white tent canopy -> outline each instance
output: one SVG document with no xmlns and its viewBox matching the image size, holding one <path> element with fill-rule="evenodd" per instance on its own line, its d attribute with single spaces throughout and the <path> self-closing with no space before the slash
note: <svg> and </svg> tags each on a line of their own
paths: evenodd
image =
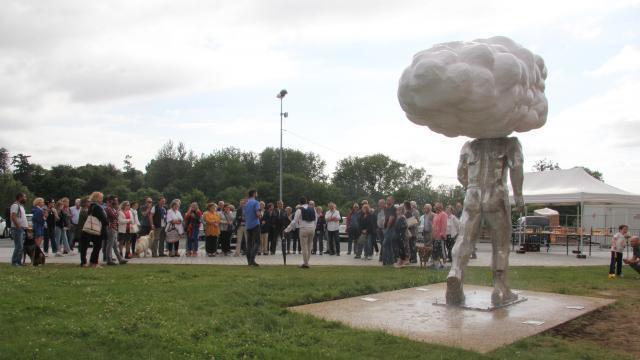
<svg viewBox="0 0 640 360">
<path fill-rule="evenodd" d="M 537 204 L 542 205 L 546 204 L 561 205 L 590 204 L 631 205 L 640 205 L 640 196 L 609 185 L 594 178 L 581 167 L 577 167 L 566 170 L 555 170 L 539 172 L 524 173 L 523 193 L 525 204 Z M 513 204 L 513 190 L 510 199 Z"/>
<path fill-rule="evenodd" d="M 543 209 L 538 209 L 534 211 L 534 215 L 541 216 L 552 216 L 559 215 L 559 212 L 555 210 L 548 208 L 541 208 Z"/>
</svg>

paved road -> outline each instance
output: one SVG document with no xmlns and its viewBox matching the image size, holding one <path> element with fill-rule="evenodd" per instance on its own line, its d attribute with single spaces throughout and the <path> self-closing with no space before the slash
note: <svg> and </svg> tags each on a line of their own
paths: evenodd
<svg viewBox="0 0 640 360">
<path fill-rule="evenodd" d="M 578 266 L 595 265 L 608 266 L 610 254 L 608 250 L 593 249 L 592 255 L 584 259 L 577 259 L 571 252 L 567 257 L 565 247 L 555 247 L 549 252 L 519 254 L 512 252 L 510 259 L 510 266 Z M 246 257 L 220 256 L 211 258 L 204 255 L 202 250 L 198 257 L 188 257 L 182 256 L 178 258 L 151 258 L 150 256 L 146 258 L 132 259 L 129 263 L 136 264 L 189 264 L 212 265 L 246 265 Z M 367 261 L 359 259 L 354 259 L 353 255 L 348 256 L 344 252 L 342 256 L 312 255 L 310 265 L 341 266 L 382 266 L 376 259 Z M 470 260 L 470 266 L 489 266 L 491 258 L 491 244 L 478 244 L 478 259 Z M 9 263 L 13 249 L 13 245 L 9 239 L 0 239 L 0 262 Z M 49 256 L 46 263 L 67 264 L 79 264 L 79 255 L 75 254 L 62 257 Z M 284 261 L 280 252 L 273 256 L 257 256 L 257 262 L 262 265 L 282 265 Z M 287 264 L 292 265 L 298 265 L 302 263 L 302 255 L 296 254 L 287 255 Z"/>
</svg>

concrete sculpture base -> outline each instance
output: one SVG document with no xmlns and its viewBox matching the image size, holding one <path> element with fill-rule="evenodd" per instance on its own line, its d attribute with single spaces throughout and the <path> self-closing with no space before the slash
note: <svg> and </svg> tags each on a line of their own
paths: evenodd
<svg viewBox="0 0 640 360">
<path fill-rule="evenodd" d="M 452 305 L 466 310 L 481 311 L 493 311 L 511 306 L 518 304 L 527 300 L 527 297 L 520 297 L 512 301 L 510 301 L 500 305 L 496 305 L 492 304 L 490 299 L 476 296 L 476 293 L 468 295 L 464 304 L 460 305 Z M 453 306 L 446 304 L 446 300 L 443 298 L 436 298 L 432 305 L 437 306 Z"/>
<path fill-rule="evenodd" d="M 312 315 L 325 320 L 341 322 L 351 327 L 372 330 L 381 330 L 391 334 L 419 341 L 457 347 L 482 353 L 488 352 L 521 339 L 537 334 L 607 305 L 611 304 L 614 300 L 528 291 L 517 291 L 520 298 L 525 297 L 527 301 L 522 302 L 490 311 L 480 311 L 450 306 L 434 306 L 435 301 L 443 302 L 446 284 L 440 283 L 426 286 L 300 306 L 289 308 L 294 312 Z M 490 298 L 493 288 L 480 286 L 466 285 L 465 290 L 468 305 L 475 304 L 482 308 L 482 302 Z"/>
</svg>

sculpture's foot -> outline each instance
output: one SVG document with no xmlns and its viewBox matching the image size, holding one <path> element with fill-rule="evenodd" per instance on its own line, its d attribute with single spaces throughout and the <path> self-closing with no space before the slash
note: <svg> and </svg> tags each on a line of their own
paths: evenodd
<svg viewBox="0 0 640 360">
<path fill-rule="evenodd" d="M 518 295 L 512 292 L 508 289 L 507 288 L 506 292 L 503 292 L 503 304 L 506 304 L 517 300 L 518 299 Z"/>
<path fill-rule="evenodd" d="M 491 299 L 493 307 L 494 306 L 499 306 L 503 305 L 503 299 L 501 291 L 498 289 L 494 289 L 492 293 Z"/>
<path fill-rule="evenodd" d="M 446 301 L 447 305 L 452 305 L 456 306 L 463 305 L 465 301 L 465 296 L 463 290 L 463 283 L 461 278 L 454 276 L 449 276 L 447 280 Z"/>
</svg>

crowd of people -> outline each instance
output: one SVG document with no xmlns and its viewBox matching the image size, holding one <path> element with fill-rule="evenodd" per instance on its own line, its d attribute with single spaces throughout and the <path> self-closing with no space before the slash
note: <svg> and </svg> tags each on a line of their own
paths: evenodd
<svg viewBox="0 0 640 360">
<path fill-rule="evenodd" d="M 136 246 L 137 240 L 146 237 L 148 244 L 141 251 L 150 251 L 152 257 L 200 256 L 200 241 L 204 241 L 204 257 L 246 255 L 249 266 L 257 266 L 256 256 L 275 255 L 279 243 L 282 253 L 302 254 L 302 268 L 309 268 L 311 255 L 342 256 L 340 225 L 345 224 L 346 255 L 365 260 L 376 259 L 386 266 L 402 267 L 418 261 L 418 249 L 426 264 L 434 268 L 442 268 L 452 260 L 452 249 L 461 230 L 462 205 L 424 204 L 421 213 L 415 201 L 405 201 L 397 205 L 392 195 L 379 200 L 375 208 L 366 200 L 352 205 L 345 217 L 333 202 L 328 203 L 326 211 L 313 201 L 302 196 L 296 206 L 286 206 L 280 201 L 272 203 L 259 202 L 257 191 L 253 190 L 237 206 L 220 201 L 208 203 L 203 211 L 197 202 L 189 204 L 184 212 L 180 199 L 173 199 L 168 206 L 164 196 L 157 199 L 147 198 L 140 204 L 135 201 L 119 201 L 117 196 L 105 196 L 98 191 L 83 199 L 75 199 L 72 207 L 68 198 L 46 201 L 42 198 L 33 199 L 32 224 L 28 224 L 24 205 L 27 199 L 25 194 L 18 194 L 10 209 L 9 222 L 15 247 L 12 258 L 12 265 L 25 265 L 27 254 L 34 265 L 44 262 L 51 248 L 51 256 L 64 256 L 78 251 L 80 255 L 80 265 L 84 267 L 98 267 L 102 251 L 102 262 L 108 265 L 125 265 L 130 258 L 140 256 L 141 248 Z M 627 227 L 622 224 L 612 243 L 610 278 L 620 276 L 623 261 L 640 273 L 640 261 L 638 251 L 639 239 L 632 236 L 629 242 L 633 249 L 633 257 L 623 260 L 622 253 L 627 240 Z M 180 242 L 185 242 L 184 251 L 180 250 Z"/>
<path fill-rule="evenodd" d="M 140 256 L 140 250 L 136 251 L 136 240 L 145 236 L 149 238 L 148 249 L 153 257 L 199 256 L 199 241 L 204 240 L 204 257 L 247 255 L 248 265 L 257 266 L 256 256 L 275 255 L 279 243 L 282 253 L 302 254 L 304 269 L 309 266 L 311 255 L 341 256 L 340 224 L 344 223 L 347 243 L 346 255 L 354 255 L 356 259 L 372 260 L 375 254 L 382 264 L 400 267 L 417 262 L 416 246 L 421 245 L 431 248 L 432 266 L 442 267 L 447 260 L 451 261 L 451 251 L 459 230 L 462 205 L 443 207 L 440 203 L 424 205 L 422 215 L 414 201 L 397 204 L 392 196 L 380 200 L 374 209 L 366 200 L 354 204 L 344 217 L 331 201 L 326 209 L 303 197 L 296 206 L 285 206 L 282 202 L 268 203 L 257 200 L 257 191 L 253 190 L 236 206 L 221 201 L 208 203 L 203 210 L 196 202 L 188 205 L 184 212 L 180 199 L 173 199 L 168 206 L 164 196 L 157 199 L 146 198 L 141 204 L 136 201 L 120 201 L 117 196 L 105 196 L 98 191 L 83 199 L 75 199 L 72 206 L 68 198 L 46 201 L 42 198 L 33 199 L 32 226 L 28 224 L 24 207 L 27 195 L 19 194 L 10 209 L 10 223 L 15 246 L 12 264 L 25 265 L 25 254 L 31 257 L 44 256 L 62 256 L 79 252 L 82 267 L 98 267 L 102 251 L 102 262 L 108 265 L 124 265 L 132 257 Z M 180 242 L 185 242 L 184 251 L 180 250 Z"/>
</svg>

